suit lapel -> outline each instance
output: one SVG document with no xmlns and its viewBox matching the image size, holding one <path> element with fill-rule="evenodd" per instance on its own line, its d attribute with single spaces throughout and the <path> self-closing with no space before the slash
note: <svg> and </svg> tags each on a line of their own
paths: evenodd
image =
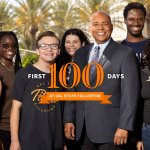
<svg viewBox="0 0 150 150">
<path fill-rule="evenodd" d="M 110 39 L 110 41 L 108 45 L 106 47 L 99 61 L 99 63 L 103 68 L 104 70 L 104 66 L 106 69 L 105 65 L 108 60 L 110 60 L 110 58 L 112 54 L 111 50 L 114 48 L 114 46 L 113 48 L 115 41 L 114 43 L 113 39 Z M 94 82 L 93 81 L 96 77 L 96 71 L 95 71 L 92 76 L 90 82 Z"/>
<path fill-rule="evenodd" d="M 111 55 L 112 57 L 113 49 L 115 48 L 114 44 L 115 46 L 115 43 L 113 39 L 110 39 L 110 41 L 106 48 L 105 49 L 103 53 L 103 55 L 105 55 L 107 59 L 110 59 Z"/>
<path fill-rule="evenodd" d="M 100 59 L 99 64 L 103 67 L 107 60 L 107 57 L 103 54 Z M 96 71 L 95 71 L 92 76 L 90 80 L 91 83 L 96 77 Z"/>
<path fill-rule="evenodd" d="M 83 52 L 80 56 L 79 62 L 80 61 L 79 65 L 81 70 L 85 68 L 84 67 L 88 64 L 90 53 L 94 44 L 93 43 L 88 45 L 84 48 L 83 46 L 84 50 L 84 54 Z M 86 91 L 86 88 L 88 87 L 84 86 L 82 88 L 83 91 Z M 78 62 L 77 61 L 77 63 L 78 63 Z"/>
</svg>

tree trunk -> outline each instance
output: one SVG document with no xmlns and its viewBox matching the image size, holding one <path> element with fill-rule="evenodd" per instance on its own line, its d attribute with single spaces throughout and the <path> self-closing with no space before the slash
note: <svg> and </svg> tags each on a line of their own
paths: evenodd
<svg viewBox="0 0 150 150">
<path fill-rule="evenodd" d="M 32 40 L 31 47 L 31 48 L 34 52 L 36 49 L 36 34 L 38 31 L 38 27 L 32 27 L 31 30 L 30 34 L 31 33 Z"/>
</svg>

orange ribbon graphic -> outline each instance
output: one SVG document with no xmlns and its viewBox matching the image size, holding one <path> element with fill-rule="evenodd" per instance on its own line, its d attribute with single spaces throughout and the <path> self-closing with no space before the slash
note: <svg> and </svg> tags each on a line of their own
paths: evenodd
<svg viewBox="0 0 150 150">
<path fill-rule="evenodd" d="M 108 100 L 111 96 L 112 95 L 104 95 L 104 92 L 47 92 L 42 95 L 41 93 L 39 96 L 39 104 L 45 104 L 56 103 L 58 101 L 98 101 L 102 104 L 111 104 L 111 102 L 112 101 Z"/>
</svg>

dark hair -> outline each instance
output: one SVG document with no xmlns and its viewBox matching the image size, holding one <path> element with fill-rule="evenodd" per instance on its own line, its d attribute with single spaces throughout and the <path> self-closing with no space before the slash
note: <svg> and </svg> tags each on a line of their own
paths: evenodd
<svg viewBox="0 0 150 150">
<path fill-rule="evenodd" d="M 58 41 L 60 45 L 60 40 L 59 39 L 55 34 L 54 32 L 50 31 L 46 31 L 42 33 L 37 37 L 36 43 L 36 47 L 38 47 L 38 42 L 44 37 L 50 36 L 51 37 L 55 37 Z"/>
<path fill-rule="evenodd" d="M 148 42 L 145 47 L 142 55 L 142 63 L 141 64 L 142 68 L 145 68 L 143 67 L 148 66 L 150 70 L 150 40 L 149 38 Z"/>
<path fill-rule="evenodd" d="M 127 18 L 128 12 L 133 9 L 140 9 L 143 13 L 145 18 L 146 14 L 146 9 L 143 4 L 142 4 L 138 2 L 131 2 L 133 3 L 129 3 L 125 8 L 123 12 L 124 18 Z"/>
<path fill-rule="evenodd" d="M 65 31 L 65 32 L 62 38 L 60 47 L 61 51 L 59 56 L 56 61 L 57 63 L 58 68 L 59 68 L 63 65 L 71 61 L 72 57 L 66 52 L 65 45 L 66 37 L 69 35 L 74 35 L 78 36 L 81 42 L 82 45 L 84 43 L 85 45 L 89 44 L 89 41 L 87 37 L 83 31 L 79 29 L 75 28 L 71 28 L 71 29 Z"/>
<path fill-rule="evenodd" d="M 19 46 L 17 37 L 15 33 L 11 31 L 1 31 L 0 34 L 0 42 L 1 40 L 4 36 L 12 36 L 14 39 L 17 47 L 16 50 L 15 66 L 15 73 L 17 73 L 22 67 L 21 59 L 19 51 Z"/>
</svg>

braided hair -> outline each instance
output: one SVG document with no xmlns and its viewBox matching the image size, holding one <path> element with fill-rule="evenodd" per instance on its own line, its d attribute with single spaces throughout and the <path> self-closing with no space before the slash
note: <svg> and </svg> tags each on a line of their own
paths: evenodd
<svg viewBox="0 0 150 150">
<path fill-rule="evenodd" d="M 16 50 L 15 63 L 14 67 L 15 69 L 15 73 L 17 73 L 22 67 L 21 59 L 19 51 L 19 46 L 17 37 L 15 33 L 11 31 L 0 31 L 0 42 L 2 38 L 7 35 L 8 36 L 12 36 L 14 38 L 16 45 Z"/>
</svg>

